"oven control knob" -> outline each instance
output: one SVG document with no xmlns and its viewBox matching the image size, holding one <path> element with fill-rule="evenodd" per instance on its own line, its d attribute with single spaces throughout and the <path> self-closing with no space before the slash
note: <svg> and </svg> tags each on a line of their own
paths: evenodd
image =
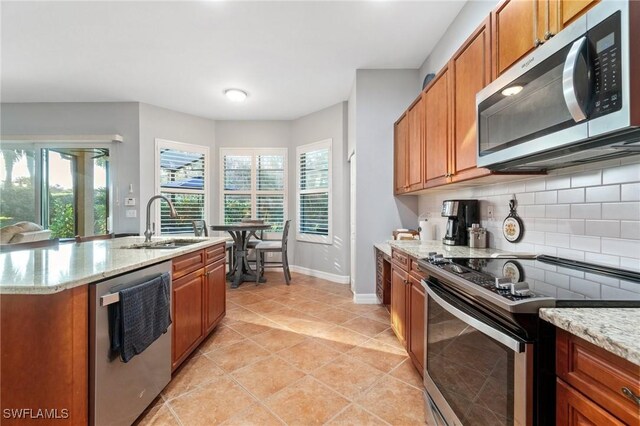
<svg viewBox="0 0 640 426">
<path fill-rule="evenodd" d="M 517 283 L 512 283 L 511 286 L 511 293 L 513 296 L 522 297 L 528 297 L 532 294 L 529 288 L 529 284 L 526 282 L 519 282 Z"/>
<path fill-rule="evenodd" d="M 505 277 L 496 277 L 495 280 L 495 287 L 499 290 L 508 290 L 511 288 L 512 280 L 511 278 Z"/>
</svg>

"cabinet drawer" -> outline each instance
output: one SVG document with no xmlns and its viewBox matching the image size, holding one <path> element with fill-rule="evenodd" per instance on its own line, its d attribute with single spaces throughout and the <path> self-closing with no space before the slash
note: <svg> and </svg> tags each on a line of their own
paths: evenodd
<svg viewBox="0 0 640 426">
<path fill-rule="evenodd" d="M 556 426 L 571 426 L 576 425 L 585 426 L 589 425 L 598 426 L 623 426 L 623 423 L 569 385 L 558 379 L 556 385 Z"/>
<path fill-rule="evenodd" d="M 174 258 L 172 261 L 172 267 L 173 279 L 179 278 L 191 272 L 204 267 L 205 263 L 205 250 L 201 250 L 193 252 Z"/>
<path fill-rule="evenodd" d="M 392 258 L 398 266 L 402 267 L 405 271 L 408 270 L 409 266 L 409 259 L 408 255 L 405 254 L 398 251 L 394 250 L 392 250 Z"/>
<path fill-rule="evenodd" d="M 640 410 L 637 403 L 633 401 L 623 393 L 624 387 L 636 395 L 640 395 L 640 367 L 633 364 L 563 330 L 557 329 L 557 373 L 560 378 L 612 414 L 628 424 L 640 424 Z"/>
<path fill-rule="evenodd" d="M 420 268 L 416 259 L 410 259 L 410 272 L 414 274 L 416 277 L 420 277 L 420 280 L 428 275 Z"/>
<path fill-rule="evenodd" d="M 217 245 L 206 248 L 205 251 L 206 263 L 208 264 L 225 257 L 226 245 L 223 243 Z"/>
</svg>

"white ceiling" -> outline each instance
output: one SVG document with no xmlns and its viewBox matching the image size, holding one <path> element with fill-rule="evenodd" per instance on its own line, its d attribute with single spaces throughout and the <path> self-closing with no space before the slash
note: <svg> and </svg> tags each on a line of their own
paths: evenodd
<svg viewBox="0 0 640 426">
<path fill-rule="evenodd" d="M 1 2 L 1 94 L 3 102 L 55 102 L 138 101 L 214 119 L 292 119 L 347 99 L 354 80 L 356 68 L 418 68 L 464 4 L 459 0 L 418 2 L 378 1 L 352 2 L 106 2 Z M 222 95 L 223 89 L 237 86 L 249 92 L 249 98 L 242 104 L 231 103 Z"/>
</svg>

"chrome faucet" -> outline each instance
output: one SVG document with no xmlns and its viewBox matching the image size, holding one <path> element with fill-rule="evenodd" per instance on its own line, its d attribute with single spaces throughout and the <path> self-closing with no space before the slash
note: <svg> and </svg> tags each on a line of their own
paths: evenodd
<svg viewBox="0 0 640 426">
<path fill-rule="evenodd" d="M 151 226 L 151 219 L 150 217 L 151 213 L 150 211 L 152 202 L 156 199 L 164 199 L 168 204 L 170 208 L 170 218 L 177 218 L 178 215 L 172 203 L 169 199 L 164 196 L 160 195 L 155 195 L 149 199 L 147 204 L 146 215 L 146 228 L 144 233 L 145 239 L 145 243 L 151 242 L 151 238 L 155 233 L 155 222 L 152 231 Z"/>
</svg>

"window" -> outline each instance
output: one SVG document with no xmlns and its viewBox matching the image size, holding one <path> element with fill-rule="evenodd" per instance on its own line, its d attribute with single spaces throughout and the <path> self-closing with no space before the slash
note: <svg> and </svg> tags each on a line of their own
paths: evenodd
<svg viewBox="0 0 640 426">
<path fill-rule="evenodd" d="M 160 234 L 184 234 L 193 232 L 192 220 L 206 220 L 208 216 L 208 201 L 207 192 L 209 188 L 208 168 L 209 158 L 209 148 L 201 146 L 156 139 L 157 165 L 156 184 L 157 192 L 171 200 L 178 214 L 178 218 L 171 218 L 169 214 L 169 206 L 164 202 L 159 202 L 159 212 Z M 158 212 L 156 216 L 158 221 Z"/>
<path fill-rule="evenodd" d="M 297 152 L 297 203 L 298 207 L 297 240 L 327 244 L 332 244 L 331 211 L 331 146 L 331 139 L 298 147 Z"/>
<path fill-rule="evenodd" d="M 263 219 L 268 224 L 272 225 L 272 232 L 281 232 L 287 216 L 287 148 L 277 149 L 240 149 L 222 148 L 220 152 L 222 189 L 221 194 L 221 214 L 225 224 L 238 223 L 244 218 Z"/>
<path fill-rule="evenodd" d="M 22 142 L 5 144 L 0 151 L 0 227 L 23 221 L 34 222 L 51 231 L 52 238 L 73 238 L 77 235 L 87 236 L 105 234 L 112 228 L 110 220 L 110 147 L 80 145 L 76 142 L 40 143 Z"/>
</svg>

